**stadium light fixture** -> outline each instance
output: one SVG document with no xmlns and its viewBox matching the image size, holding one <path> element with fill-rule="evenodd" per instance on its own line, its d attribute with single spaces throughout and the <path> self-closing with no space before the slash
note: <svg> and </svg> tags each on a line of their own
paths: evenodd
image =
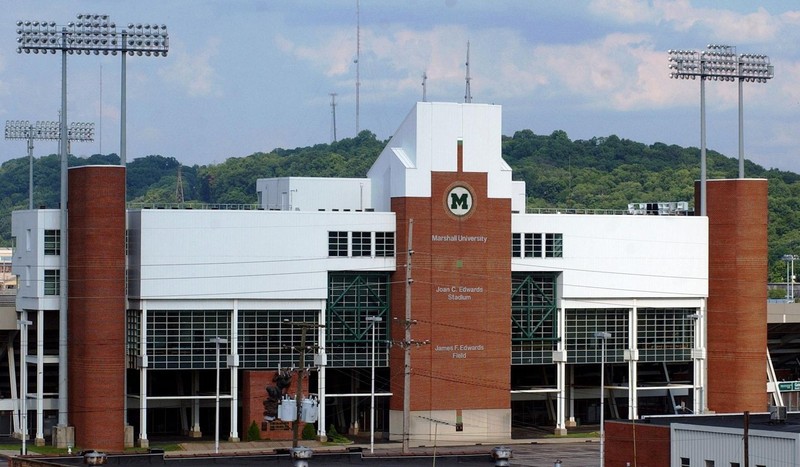
<svg viewBox="0 0 800 467">
<path fill-rule="evenodd" d="M 27 145 L 29 164 L 29 210 L 33 210 L 33 140 L 60 140 L 60 129 L 59 122 L 53 121 L 38 121 L 33 124 L 26 120 L 11 120 L 6 122 L 5 131 L 5 138 L 10 139 L 27 140 Z M 68 129 L 68 141 L 93 141 L 94 123 L 72 123 Z"/>
<path fill-rule="evenodd" d="M 749 82 L 765 83 L 774 76 L 774 69 L 766 55 L 756 54 L 749 54 L 737 55 L 735 47 L 727 45 L 708 45 L 705 51 L 685 50 L 668 50 L 670 78 L 679 79 L 700 79 L 701 137 L 701 215 L 706 216 L 706 133 L 705 110 L 705 80 L 724 81 L 730 81 L 739 80 L 739 178 L 744 178 L 743 123 L 743 101 L 742 82 Z"/>
<path fill-rule="evenodd" d="M 61 165 L 61 214 L 60 218 L 61 248 L 59 313 L 59 345 L 58 426 L 66 426 L 68 421 L 67 341 L 68 253 L 67 198 L 68 147 L 67 108 L 67 55 L 76 54 L 113 55 L 122 54 L 120 163 L 125 166 L 126 141 L 125 72 L 126 68 L 125 57 L 129 55 L 166 56 L 168 49 L 168 34 L 166 26 L 130 24 L 126 30 L 117 30 L 116 24 L 110 20 L 108 15 L 78 14 L 77 21 L 60 26 L 53 22 L 41 21 L 17 21 L 17 53 L 54 54 L 60 50 L 62 58 L 61 77 L 60 147 Z"/>
</svg>

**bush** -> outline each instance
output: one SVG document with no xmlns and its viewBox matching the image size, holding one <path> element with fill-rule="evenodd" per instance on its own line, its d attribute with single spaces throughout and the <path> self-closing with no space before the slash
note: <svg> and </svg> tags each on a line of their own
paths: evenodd
<svg viewBox="0 0 800 467">
<path fill-rule="evenodd" d="M 257 421 L 252 421 L 252 422 L 248 429 L 247 436 L 248 441 L 256 441 L 261 439 L 261 434 L 260 429 L 256 422 Z"/>
<path fill-rule="evenodd" d="M 316 430 L 315 425 L 311 423 L 307 423 L 306 425 L 305 423 L 302 433 L 302 439 L 305 440 L 315 440 L 316 438 Z"/>
<path fill-rule="evenodd" d="M 347 444 L 351 442 L 350 439 L 338 433 L 333 424 L 332 423 L 329 427 L 327 434 L 328 440 L 329 442 L 341 444 Z"/>
</svg>

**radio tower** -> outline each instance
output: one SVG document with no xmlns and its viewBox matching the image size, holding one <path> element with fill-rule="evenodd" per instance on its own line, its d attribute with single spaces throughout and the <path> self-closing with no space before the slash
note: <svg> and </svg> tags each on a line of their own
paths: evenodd
<svg viewBox="0 0 800 467">
<path fill-rule="evenodd" d="M 469 58 L 470 44 L 468 40 L 467 44 L 466 65 L 466 76 L 465 78 L 466 82 L 465 99 L 465 103 L 471 103 L 472 99 L 470 87 L 470 83 L 471 79 L 470 77 Z"/>
<path fill-rule="evenodd" d="M 356 65 L 356 137 L 360 130 L 359 120 L 360 104 L 360 34 L 360 4 L 359 0 L 357 0 L 357 55 L 354 61 Z"/>
<path fill-rule="evenodd" d="M 331 104 L 330 104 L 332 111 L 332 129 L 333 143 L 337 142 L 336 121 L 336 104 L 335 99 L 338 93 L 330 93 L 331 99 Z"/>
</svg>

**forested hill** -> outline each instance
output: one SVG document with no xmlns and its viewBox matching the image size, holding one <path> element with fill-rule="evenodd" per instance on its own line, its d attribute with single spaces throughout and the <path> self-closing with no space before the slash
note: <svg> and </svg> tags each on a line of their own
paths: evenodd
<svg viewBox="0 0 800 467">
<path fill-rule="evenodd" d="M 528 129 L 502 139 L 503 156 L 514 171 L 514 179 L 526 181 L 529 207 L 585 208 L 625 210 L 630 202 L 687 201 L 693 204 L 694 181 L 699 179 L 699 149 L 659 143 L 648 145 L 612 136 L 572 141 L 564 131 L 557 131 L 549 135 L 537 135 Z M 132 160 L 128 165 L 128 201 L 175 203 L 179 168 L 185 202 L 247 204 L 256 203 L 255 183 L 258 178 L 290 176 L 363 177 L 386 143 L 367 130 L 357 136 L 333 143 L 293 149 L 276 149 L 268 153 L 255 153 L 245 157 L 233 157 L 220 164 L 184 166 L 175 158 L 153 155 Z M 779 259 L 784 253 L 800 254 L 800 174 L 763 168 L 746 160 L 745 173 L 747 177 L 769 179 L 769 248 L 771 281 L 785 280 L 785 266 Z M 28 161 L 25 156 L 5 162 L 0 168 L 0 244 L 10 245 L 11 210 L 28 208 Z M 58 207 L 59 185 L 59 162 L 56 154 L 34 160 L 34 206 Z M 708 179 L 738 177 L 738 160 L 708 150 Z M 111 154 L 80 158 L 70 157 L 69 166 L 93 164 L 119 164 L 119 156 Z"/>
</svg>

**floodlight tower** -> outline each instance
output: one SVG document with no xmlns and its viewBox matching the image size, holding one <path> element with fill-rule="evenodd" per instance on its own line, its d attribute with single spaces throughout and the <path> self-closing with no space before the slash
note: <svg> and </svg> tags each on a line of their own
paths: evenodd
<svg viewBox="0 0 800 467">
<path fill-rule="evenodd" d="M 129 30 L 118 31 L 107 15 L 79 14 L 76 22 L 71 22 L 64 26 L 57 26 L 55 22 L 17 21 L 17 53 L 54 54 L 60 50 L 62 58 L 62 69 L 60 137 L 61 177 L 61 208 L 60 225 L 61 241 L 59 343 L 59 426 L 66 426 L 68 409 L 67 374 L 67 346 L 68 248 L 67 203 L 68 188 L 67 176 L 68 168 L 67 87 L 67 54 L 104 55 L 122 53 L 121 143 L 120 158 L 124 166 L 125 158 L 125 55 L 166 56 L 168 49 L 168 35 L 166 25 L 128 25 Z"/>
<path fill-rule="evenodd" d="M 681 79 L 691 79 L 700 78 L 701 136 L 701 215 L 706 216 L 706 133 L 705 110 L 705 81 L 710 79 L 716 81 L 733 81 L 738 78 L 739 84 L 739 177 L 743 179 L 743 124 L 742 81 L 764 83 L 774 75 L 774 68 L 769 63 L 769 59 L 764 55 L 758 55 L 748 54 L 737 56 L 735 47 L 726 45 L 709 45 L 705 51 L 682 50 L 668 50 L 669 60 L 670 78 Z"/>
<path fill-rule="evenodd" d="M 27 140 L 27 144 L 29 163 L 29 202 L 28 209 L 33 210 L 33 140 L 60 140 L 60 131 L 59 122 L 53 121 L 38 121 L 32 125 L 29 121 L 14 120 L 6 121 L 5 134 L 5 139 L 14 139 Z M 68 141 L 93 141 L 94 124 L 90 123 L 72 123 L 68 129 Z"/>
</svg>

